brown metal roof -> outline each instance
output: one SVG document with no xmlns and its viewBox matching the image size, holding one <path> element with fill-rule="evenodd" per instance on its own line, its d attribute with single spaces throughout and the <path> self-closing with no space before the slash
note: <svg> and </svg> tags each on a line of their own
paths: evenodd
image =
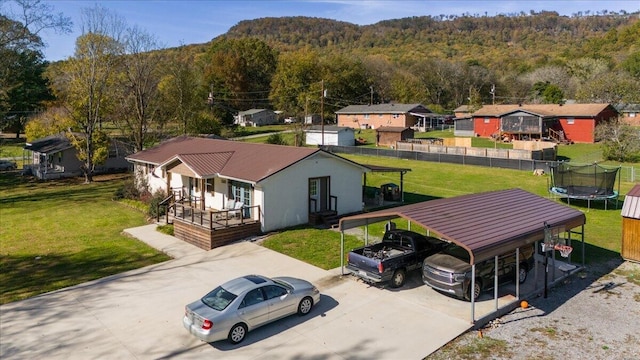
<svg viewBox="0 0 640 360">
<path fill-rule="evenodd" d="M 225 140 L 181 136 L 169 140 L 149 149 L 141 151 L 128 157 L 128 161 L 152 164 L 159 166 L 167 166 L 172 165 L 178 160 L 188 167 L 197 177 L 206 178 L 216 176 L 245 180 L 251 182 L 257 182 L 282 170 L 308 157 L 319 154 L 338 158 L 366 169 L 356 163 L 316 148 L 310 148 L 265 144 L 248 143 Z"/>
<path fill-rule="evenodd" d="M 499 116 L 519 110 L 527 111 L 535 114 L 547 116 L 563 116 L 586 117 L 593 117 L 597 116 L 608 107 L 611 105 L 607 104 L 565 104 L 561 105 L 557 104 L 506 104 L 504 105 L 486 105 L 473 113 L 473 116 Z"/>
<path fill-rule="evenodd" d="M 637 184 L 629 191 L 625 197 L 623 207 L 621 213 L 622 216 L 627 218 L 640 219 L 640 184 Z"/>
<path fill-rule="evenodd" d="M 340 220 L 339 229 L 343 230 L 371 223 L 402 217 L 440 235 L 443 239 L 456 243 L 469 251 L 471 265 L 544 238 L 544 223 L 547 222 L 551 227 L 562 226 L 567 230 L 586 224 L 585 213 L 520 189 L 506 190 L 473 194 L 434 200 L 363 214 L 346 217 Z"/>
</svg>

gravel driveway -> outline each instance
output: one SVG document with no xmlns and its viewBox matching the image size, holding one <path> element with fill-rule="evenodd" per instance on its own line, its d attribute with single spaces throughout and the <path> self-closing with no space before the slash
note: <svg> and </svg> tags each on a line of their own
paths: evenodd
<svg viewBox="0 0 640 360">
<path fill-rule="evenodd" d="M 512 359 L 640 359 L 640 264 L 616 260 L 609 263 L 588 268 L 584 271 L 571 276 L 549 291 L 546 299 L 542 296 L 528 300 L 530 306 L 525 309 L 519 307 L 510 313 L 489 323 L 483 330 L 468 333 L 426 358 L 431 359 Z"/>
</svg>

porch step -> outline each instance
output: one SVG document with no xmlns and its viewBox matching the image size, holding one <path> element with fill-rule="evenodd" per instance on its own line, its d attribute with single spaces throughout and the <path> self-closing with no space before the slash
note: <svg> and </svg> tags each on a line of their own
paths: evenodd
<svg viewBox="0 0 640 360">
<path fill-rule="evenodd" d="M 337 227 L 340 219 L 340 215 L 339 217 L 336 212 L 328 212 L 320 215 L 323 224 L 327 226 L 328 228 L 332 228 Z"/>
</svg>

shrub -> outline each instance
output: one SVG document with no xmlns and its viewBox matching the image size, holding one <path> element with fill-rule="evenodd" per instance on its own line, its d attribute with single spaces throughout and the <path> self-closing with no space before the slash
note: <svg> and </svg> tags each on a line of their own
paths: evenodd
<svg viewBox="0 0 640 360">
<path fill-rule="evenodd" d="M 166 211 L 166 207 L 157 207 L 167 196 L 164 191 L 157 191 L 151 195 L 148 200 L 149 207 L 148 210 L 148 215 L 154 218 L 165 215 Z"/>
<path fill-rule="evenodd" d="M 126 199 L 139 200 L 141 195 L 134 181 L 131 179 L 123 182 L 122 186 L 117 189 L 114 194 L 113 199 L 116 200 Z"/>
</svg>

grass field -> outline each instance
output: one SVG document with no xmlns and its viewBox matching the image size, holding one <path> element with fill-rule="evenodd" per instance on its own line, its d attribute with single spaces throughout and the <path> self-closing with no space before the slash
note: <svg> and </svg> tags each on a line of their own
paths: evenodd
<svg viewBox="0 0 640 360">
<path fill-rule="evenodd" d="M 14 173 L 0 173 L 0 304 L 27 298 L 35 295 L 168 260 L 167 256 L 139 241 L 122 235 L 122 229 L 146 224 L 145 215 L 110 199 L 123 180 L 97 181 L 91 184 L 82 184 L 82 179 L 42 182 L 31 181 Z"/>
<path fill-rule="evenodd" d="M 446 198 L 465 194 L 514 188 L 519 188 L 548 198 L 548 176 L 534 176 L 528 171 L 522 171 L 426 162 L 348 155 L 342 156 L 359 163 L 386 166 L 404 167 L 413 169 L 404 176 L 405 202 L 412 203 L 438 198 Z M 622 219 L 620 215 L 621 199 L 616 210 L 611 203 L 606 211 L 602 203 L 591 203 L 591 209 L 587 209 L 587 204 L 573 201 L 571 206 L 586 213 L 587 221 L 585 228 L 586 256 L 587 264 L 606 260 L 619 255 L 621 244 L 621 229 Z M 295 230 L 280 233 L 271 237 L 265 242 L 265 246 L 311 263 L 319 267 L 327 269 L 339 264 L 339 234 L 329 231 L 308 238 L 304 230 Z M 388 182 L 399 183 L 399 175 L 392 173 L 369 173 L 367 177 L 367 185 L 375 187 Z M 369 233 L 373 236 L 381 236 L 384 230 L 384 222 L 369 225 Z M 345 251 L 363 244 L 361 240 L 349 237 L 345 239 Z M 626 193 L 634 184 L 622 182 L 621 193 Z M 395 220 L 399 228 L 407 228 L 406 220 Z M 580 259 L 581 251 L 577 248 L 574 252 L 574 259 Z M 330 256 L 318 253 L 322 248 L 326 252 L 330 252 Z M 299 238 L 304 238 L 303 243 L 295 240 Z"/>
</svg>

